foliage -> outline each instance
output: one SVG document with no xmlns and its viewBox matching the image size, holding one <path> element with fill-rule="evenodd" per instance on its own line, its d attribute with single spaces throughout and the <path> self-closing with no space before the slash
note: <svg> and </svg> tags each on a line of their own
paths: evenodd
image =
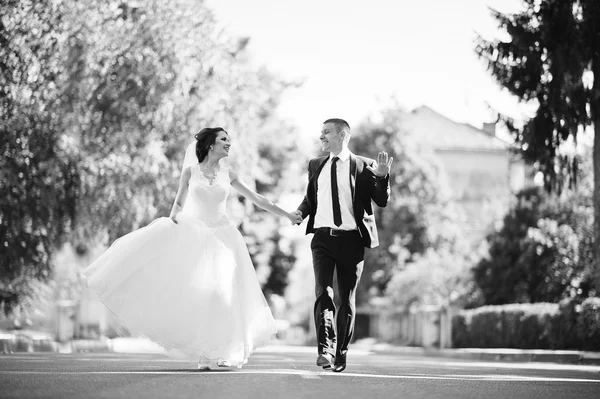
<svg viewBox="0 0 600 399">
<path fill-rule="evenodd" d="M 274 119 L 273 113 L 283 92 L 293 85 L 279 79 L 263 67 L 256 70 L 249 65 L 245 51 L 248 39 L 231 39 L 217 30 L 210 10 L 198 6 L 197 1 L 169 1 L 157 1 L 139 8 L 108 7 L 102 17 L 94 7 L 84 10 L 91 15 L 81 20 L 82 26 L 74 31 L 88 31 L 88 40 L 81 47 L 93 47 L 94 62 L 73 61 L 73 65 L 103 65 L 102 69 L 76 70 L 73 75 L 86 75 L 77 80 L 82 86 L 75 91 L 87 96 L 77 102 L 84 104 L 96 103 L 99 92 L 98 106 L 102 111 L 102 118 L 97 123 L 97 136 L 100 141 L 107 134 L 115 140 L 114 144 L 89 142 L 89 132 L 78 132 L 87 155 L 81 159 L 91 172 L 82 197 L 82 208 L 92 210 L 85 216 L 86 226 L 110 225 L 110 241 L 161 214 L 167 213 L 175 193 L 182 149 L 191 139 L 191 133 L 205 125 L 224 126 L 232 135 L 233 147 L 230 163 L 250 185 L 254 185 L 264 194 L 276 193 L 287 170 L 286 157 L 295 158 L 294 128 Z M 260 231 L 277 231 L 277 226 L 265 212 L 244 205 L 242 227 L 249 223 L 253 226 L 244 230 L 255 265 L 276 269 L 284 258 L 269 260 L 279 250 L 276 236 L 269 236 Z M 80 114 L 89 120 L 88 126 L 96 126 L 91 110 L 91 115 Z M 101 34 L 107 29 L 113 32 L 111 38 Z M 107 98 L 111 98 L 110 107 L 104 109 Z M 127 38 L 114 45 L 116 37 Z M 97 201 L 108 196 L 111 200 Z M 89 58 L 87 52 L 79 56 Z"/>
<path fill-rule="evenodd" d="M 582 349 L 589 350 L 596 350 L 600 349 L 600 298 L 596 297 L 592 298 L 587 298 L 581 305 L 581 310 L 577 322 L 577 334 L 582 343 Z"/>
<path fill-rule="evenodd" d="M 594 125 L 597 131 L 600 124 L 600 48 L 600 2 L 593 0 L 525 0 L 523 12 L 507 15 L 493 11 L 493 16 L 510 37 L 507 41 L 488 41 L 480 39 L 476 51 L 487 63 L 492 74 L 502 86 L 521 100 L 535 104 L 538 108 L 535 116 L 526 122 L 522 128 L 517 128 L 510 118 L 504 118 L 513 134 L 518 151 L 543 173 L 545 188 L 560 192 L 565 188 L 573 188 L 576 182 L 580 159 L 576 156 L 570 156 L 559 151 L 562 144 L 569 141 L 577 142 L 578 134 L 582 127 Z M 594 171 L 595 240 L 600 242 L 600 134 L 595 134 Z M 600 249 L 596 245 L 595 262 L 596 284 L 600 286 Z"/>
<path fill-rule="evenodd" d="M 75 201 L 80 176 L 73 159 L 65 149 L 61 128 L 60 111 L 62 104 L 59 88 L 63 82 L 60 53 L 61 39 L 64 33 L 61 15 L 62 1 L 7 1 L 0 5 L 0 235 L 1 254 L 0 309 L 9 314 L 24 296 L 31 298 L 41 292 L 39 283 L 50 280 L 51 253 L 65 240 L 70 221 L 75 214 Z"/>
<path fill-rule="evenodd" d="M 552 347 L 553 349 L 576 348 L 580 348 L 581 346 L 577 331 L 577 320 L 579 316 L 579 312 L 581 305 L 581 298 L 561 300 L 558 304 L 559 308 L 559 312 L 552 320 L 550 332 Z"/>
<path fill-rule="evenodd" d="M 102 226 L 108 226 L 108 239 L 112 240 L 154 217 L 157 210 L 152 202 L 160 193 L 169 194 L 173 189 L 169 184 L 169 176 L 163 173 L 172 171 L 160 148 L 156 118 L 161 116 L 159 111 L 163 99 L 171 89 L 176 66 L 169 41 L 170 36 L 161 36 L 162 27 L 154 25 L 158 20 L 151 3 L 145 8 L 130 6 L 128 2 L 110 1 L 101 4 L 88 0 L 73 4 L 68 13 L 68 55 L 64 67 L 69 78 L 63 94 L 67 105 L 64 123 L 82 178 L 78 203 L 77 237 L 81 243 L 103 232 Z M 170 21 L 167 13 L 163 21 Z"/>
<path fill-rule="evenodd" d="M 585 297 L 593 295 L 591 265 L 589 261 L 589 254 L 592 250 L 587 240 L 578 233 L 591 226 L 591 220 L 586 217 L 590 209 L 580 205 L 581 198 L 576 193 L 560 196 L 549 194 L 539 187 L 530 187 L 518 193 L 514 204 L 504 219 L 502 227 L 488 236 L 489 254 L 482 259 L 474 269 L 474 278 L 477 285 L 481 290 L 484 303 L 490 305 L 529 302 L 557 302 L 564 298 Z"/>
<path fill-rule="evenodd" d="M 594 35 L 598 27 L 587 11 L 592 12 L 593 5 L 587 1 L 569 0 L 554 0 L 548 1 L 524 0 L 525 11 L 511 15 L 505 15 L 495 11 L 491 12 L 501 28 L 510 35 L 510 41 L 487 41 L 480 38 L 476 51 L 488 64 L 490 71 L 500 84 L 523 101 L 534 101 L 539 106 L 536 115 L 520 130 L 515 128 L 511 120 L 507 118 L 510 127 L 520 151 L 529 162 L 537 162 L 548 186 L 558 188 L 564 181 L 558 178 L 556 164 L 558 147 L 571 136 L 576 137 L 580 126 L 590 126 L 593 122 L 590 110 L 585 109 L 592 99 L 591 89 L 586 81 L 594 51 Z M 567 169 L 567 177 L 574 179 L 577 171 L 577 158 L 560 165 Z"/>
<path fill-rule="evenodd" d="M 367 251 L 358 295 L 359 301 L 385 294 L 392 297 L 395 302 L 407 305 L 415 301 L 425 301 L 429 304 L 443 302 L 468 295 L 464 284 L 468 285 L 466 270 L 470 249 L 462 248 L 463 243 L 455 219 L 461 213 L 448 202 L 440 171 L 441 167 L 431 148 L 422 144 L 402 127 L 403 111 L 397 106 L 382 111 L 378 120 L 368 119 L 355 129 L 350 145 L 353 151 L 359 154 L 374 157 L 379 151 L 386 150 L 394 159 L 390 179 L 391 195 L 386 208 L 375 207 L 380 241 L 380 247 Z"/>
<path fill-rule="evenodd" d="M 423 253 L 429 244 L 427 233 L 427 207 L 437 201 L 436 171 L 433 166 L 435 162 L 428 162 L 423 159 L 423 154 L 409 138 L 407 133 L 401 130 L 402 111 L 398 109 L 383 110 L 381 122 L 368 119 L 354 129 L 350 145 L 352 152 L 375 159 L 379 151 L 387 151 L 394 160 L 390 174 L 390 200 L 385 208 L 375 207 L 375 214 L 378 225 L 380 246 L 367 251 L 362 277 L 362 284 L 358 293 L 359 302 L 370 294 L 364 291 L 370 289 L 376 293 L 382 293 L 391 277 L 393 269 L 399 261 L 409 260 L 412 254 Z"/>
<path fill-rule="evenodd" d="M 396 269 L 386 289 L 386 295 L 392 299 L 392 303 L 398 307 L 408 308 L 413 304 L 444 305 L 452 305 L 464 307 L 471 307 L 480 303 L 477 294 L 477 290 L 472 279 L 471 269 L 478 255 L 478 251 L 470 251 L 465 248 L 459 249 L 454 245 L 447 244 L 441 246 L 428 248 L 424 254 L 416 254 L 411 262 L 405 264 L 403 269 Z"/>
<path fill-rule="evenodd" d="M 284 152 L 294 148 L 289 145 L 282 152 L 279 141 L 266 142 L 259 139 L 264 133 L 281 135 L 281 143 L 291 143 L 295 129 L 277 121 L 274 112 L 282 93 L 292 86 L 265 69 L 252 66 L 246 52 L 247 38 L 232 38 L 218 28 L 211 11 L 199 0 L 154 0 L 142 2 L 124 0 L 63 2 L 55 1 L 32 2 L 3 2 L 0 38 L 2 42 L 2 116 L 1 120 L 3 157 L 0 172 L 9 184 L 0 188 L 9 195 L 2 195 L 2 242 L 7 250 L 1 263 L 4 295 L 15 304 L 32 292 L 14 285 L 49 278 L 52 251 L 68 237 L 82 254 L 98 240 L 110 241 L 168 212 L 174 198 L 184 152 L 197 130 L 208 125 L 220 125 L 230 132 L 234 142 L 230 162 L 251 185 L 257 180 L 276 193 L 279 182 L 273 178 L 287 173 L 287 164 L 282 161 Z M 277 166 L 263 175 L 257 172 L 274 153 Z M 247 208 L 250 219 L 255 211 Z"/>
<path fill-rule="evenodd" d="M 558 304 L 537 303 L 535 304 L 515 304 L 500 306 L 486 306 L 462 312 L 453 319 L 453 333 L 452 341 L 454 347 L 508 348 L 531 349 L 542 349 L 550 347 L 550 322 L 554 316 L 558 314 Z"/>
<path fill-rule="evenodd" d="M 523 243 L 523 252 L 517 262 L 523 266 L 525 280 L 520 282 L 518 290 L 523 290 L 530 303 L 554 301 L 564 295 L 571 297 L 576 296 L 580 281 L 577 266 L 579 262 L 578 256 L 579 248 L 579 239 L 570 226 L 564 224 L 560 225 L 555 220 L 544 218 L 539 220 L 536 228 L 529 228 Z"/>
<path fill-rule="evenodd" d="M 270 240 L 276 244 L 276 245 L 270 256 L 269 262 L 270 268 L 270 273 L 263 287 L 264 294 L 268 297 L 273 294 L 281 296 L 284 296 L 285 289 L 288 285 L 288 276 L 294 265 L 297 257 L 292 253 L 283 249 L 281 245 L 282 237 L 277 231 Z"/>
<path fill-rule="evenodd" d="M 92 237 L 97 226 L 109 226 L 109 242 L 159 215 L 167 213 L 174 197 L 184 148 L 193 140 L 192 135 L 205 125 L 223 125 L 244 150 L 238 153 L 238 161 L 254 163 L 256 147 L 250 134 L 240 128 L 239 121 L 246 119 L 243 115 L 258 104 L 264 109 L 262 117 L 257 117 L 253 126 L 270 117 L 272 109 L 286 85 L 264 71 L 250 78 L 252 69 L 242 57 L 246 41 L 231 39 L 219 33 L 212 15 L 207 8 L 195 1 L 173 0 L 141 3 L 106 2 L 99 8 L 94 1 L 77 2 L 77 7 L 73 9 L 68 69 L 71 83 L 65 92 L 72 107 L 68 122 L 73 143 L 77 150 L 84 176 L 79 206 L 83 213 L 78 224 L 81 238 Z M 268 95 L 270 102 L 257 102 Z"/>
<path fill-rule="evenodd" d="M 462 311 L 452 319 L 452 339 L 453 347 L 517 348 L 522 349 L 569 349 L 600 350 L 600 298 L 587 298 L 582 302 L 578 300 L 564 300 L 559 304 L 545 303 L 523 304 L 514 304 L 494 306 L 485 306 L 475 309 Z"/>
</svg>

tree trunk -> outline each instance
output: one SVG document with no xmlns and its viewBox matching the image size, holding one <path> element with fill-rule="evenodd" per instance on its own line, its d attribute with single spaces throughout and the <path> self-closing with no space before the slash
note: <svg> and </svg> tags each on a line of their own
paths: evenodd
<svg viewBox="0 0 600 399">
<path fill-rule="evenodd" d="M 594 215 L 594 258 L 595 286 L 596 296 L 600 296 L 600 51 L 598 50 L 600 46 L 600 22 L 598 22 L 600 17 L 600 4 L 596 1 L 592 1 L 583 5 L 590 8 L 584 11 L 589 19 L 589 34 L 592 52 L 591 57 L 591 67 L 594 79 L 590 101 L 591 116 L 593 121 L 594 131 L 593 163 L 594 175 L 594 188 L 593 193 Z"/>
<path fill-rule="evenodd" d="M 600 296 L 600 112 L 596 111 L 594 118 L 594 143 L 593 154 L 594 176 L 593 205 L 594 203 L 594 228 L 595 232 L 594 239 L 594 258 L 595 286 L 596 296 Z M 600 95 L 600 88 L 595 90 L 594 95 Z M 600 81 L 600 74 L 599 73 L 595 79 Z"/>
<path fill-rule="evenodd" d="M 594 127 L 593 167 L 594 171 L 594 188 L 593 193 L 594 215 L 594 228 L 595 232 L 594 239 L 594 258 L 595 286 L 596 296 L 600 296 L 600 110 L 597 108 L 600 103 L 600 75 L 600 71 L 595 71 L 593 95 L 596 99 L 592 104 L 592 111 Z M 600 69 L 599 67 L 594 69 Z"/>
</svg>

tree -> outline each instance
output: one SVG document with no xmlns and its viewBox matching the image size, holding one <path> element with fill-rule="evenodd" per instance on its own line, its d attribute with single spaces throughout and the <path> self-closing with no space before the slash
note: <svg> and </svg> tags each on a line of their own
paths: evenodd
<svg viewBox="0 0 600 399">
<path fill-rule="evenodd" d="M 561 196 L 547 193 L 543 188 L 532 187 L 523 190 L 517 194 L 517 200 L 504 219 L 502 228 L 488 236 L 489 255 L 481 259 L 474 269 L 474 280 L 482 293 L 484 305 L 531 302 L 557 302 L 565 298 L 584 298 L 593 293 L 591 266 L 589 259 L 592 248 L 587 231 L 591 226 L 590 211 L 591 207 L 585 205 L 587 198 L 576 193 L 568 193 Z"/>
<path fill-rule="evenodd" d="M 305 165 L 308 158 L 308 152 L 298 146 L 296 129 L 282 121 L 275 119 L 265 125 L 257 138 L 258 155 L 251 181 L 255 185 L 256 190 L 276 202 L 278 198 L 294 193 L 300 193 L 304 187 L 304 181 L 296 177 L 301 173 L 297 168 L 301 165 Z M 295 251 L 281 231 L 290 224 L 287 220 L 270 214 L 262 210 L 253 211 L 253 206 L 248 203 L 240 227 L 242 231 L 254 265 L 257 269 L 268 270 L 268 274 L 262 287 L 268 300 L 272 294 L 282 296 L 288 284 L 288 275 L 296 261 Z"/>
<path fill-rule="evenodd" d="M 70 5 L 65 23 L 68 29 L 66 61 L 63 66 L 69 78 L 62 93 L 65 100 L 63 126 L 69 137 L 73 156 L 77 158 L 81 181 L 77 207 L 78 215 L 74 233 L 80 243 L 95 239 L 97 234 L 108 231 L 107 239 L 111 241 L 155 217 L 163 196 L 167 198 L 174 191 L 170 176 L 176 167 L 161 149 L 176 140 L 161 142 L 161 107 L 175 86 L 177 62 L 173 47 L 169 41 L 179 31 L 175 27 L 169 36 L 165 26 L 160 24 L 158 12 L 163 11 L 163 23 L 169 22 L 171 15 L 158 8 L 153 2 L 148 2 L 145 7 L 137 7 L 121 1 L 109 1 L 99 4 L 95 1 L 85 0 Z"/>
<path fill-rule="evenodd" d="M 294 129 L 278 121 L 274 113 L 281 96 L 291 85 L 264 68 L 252 67 L 246 51 L 248 39 L 231 37 L 217 27 L 213 14 L 203 3 L 195 0 L 152 0 L 140 2 L 118 0 L 65 2 L 55 1 L 3 3 L 0 35 L 2 62 L 2 149 L 5 156 L 0 161 L 3 185 L 0 206 L 2 220 L 2 242 L 8 249 L 1 260 L 3 291 L 14 305 L 34 290 L 15 290 L 15 281 L 30 282 L 42 275 L 46 281 L 51 274 L 50 259 L 53 251 L 68 237 L 82 254 L 89 244 L 101 240 L 106 243 L 168 212 L 174 198 L 185 149 L 199 128 L 218 124 L 230 131 L 234 144 L 230 162 L 250 183 L 263 182 L 276 192 L 279 182 L 270 178 L 287 172 L 287 163 L 283 163 L 271 174 L 259 175 L 256 166 L 259 162 L 269 164 L 259 154 L 280 156 L 277 140 L 264 144 L 260 139 L 264 133 L 279 134 L 282 143 L 293 137 Z M 247 219 L 255 213 L 248 207 Z"/>
<path fill-rule="evenodd" d="M 394 159 L 390 181 L 391 191 L 390 200 L 385 208 L 375 207 L 380 243 L 379 247 L 367 251 L 361 284 L 358 293 L 359 302 L 363 302 L 371 296 L 382 295 L 394 273 L 398 273 L 418 255 L 424 254 L 428 248 L 434 248 L 447 239 L 443 236 L 451 230 L 439 228 L 450 219 L 445 207 L 446 203 L 440 178 L 440 166 L 431 149 L 420 145 L 402 126 L 403 111 L 398 107 L 383 110 L 378 121 L 367 119 L 353 130 L 353 139 L 349 142 L 353 152 L 374 157 L 380 150 L 386 150 Z"/>
<path fill-rule="evenodd" d="M 523 251 L 518 260 L 518 265 L 523 266 L 524 274 L 524 279 L 518 282 L 516 287 L 519 297 L 518 302 L 557 302 L 563 299 L 577 296 L 577 289 L 581 289 L 581 273 L 577 268 L 579 261 L 578 255 L 579 251 L 579 240 L 572 227 L 566 224 L 560 224 L 555 220 L 545 218 L 539 220 L 536 227 L 528 228 L 527 235 L 523 241 Z"/>
<path fill-rule="evenodd" d="M 266 69 L 252 67 L 246 54 L 247 38 L 233 38 L 218 29 L 213 15 L 207 7 L 193 0 L 152 1 L 128 5 L 120 1 L 106 2 L 101 8 L 90 0 L 81 2 L 72 10 L 71 49 L 68 65 L 72 83 L 68 91 L 70 103 L 80 107 L 72 109 L 72 136 L 78 144 L 80 161 L 85 177 L 79 206 L 85 214 L 79 218 L 82 239 L 90 238 L 101 226 L 109 227 L 108 242 L 159 215 L 168 213 L 174 197 L 184 149 L 193 139 L 193 134 L 204 126 L 219 125 L 229 131 L 234 144 L 230 162 L 250 184 L 271 179 L 287 169 L 279 167 L 275 173 L 269 173 L 267 165 L 279 162 L 270 156 L 278 152 L 268 147 L 276 148 L 293 136 L 294 128 L 275 121 L 274 111 L 283 92 L 293 85 L 278 78 Z M 279 142 L 264 144 L 262 139 L 270 131 L 279 132 Z M 246 211 L 252 215 L 254 208 L 248 207 Z M 267 185 L 277 186 L 276 180 Z"/>
<path fill-rule="evenodd" d="M 39 283 L 47 282 L 51 275 L 51 254 L 67 237 L 68 229 L 74 216 L 80 176 L 74 160 L 68 153 L 61 126 L 61 106 L 60 87 L 64 82 L 60 49 L 64 33 L 62 1 L 4 1 L 0 6 L 0 232 L 0 307 L 7 315 L 25 298 L 33 298 L 39 291 Z"/>
<path fill-rule="evenodd" d="M 525 11 L 507 15 L 492 11 L 494 17 L 510 37 L 509 41 L 488 41 L 480 38 L 476 50 L 477 54 L 486 61 L 492 74 L 503 87 L 523 101 L 534 103 L 538 106 L 535 116 L 526 122 L 522 128 L 517 128 L 512 119 L 503 117 L 513 135 L 518 149 L 527 161 L 533 162 L 543 174 L 546 189 L 560 191 L 566 187 L 571 187 L 576 183 L 579 159 L 560 155 L 558 150 L 562 144 L 569 140 L 576 142 L 580 128 L 593 125 L 595 130 L 593 155 L 594 185 L 593 193 L 595 242 L 600 243 L 600 132 L 600 22 L 600 2 L 593 0 L 524 0 Z M 596 291 L 600 290 L 600 245 L 595 245 L 594 261 Z"/>
<path fill-rule="evenodd" d="M 284 252 L 280 246 L 281 236 L 276 230 L 273 235 L 272 240 L 276 245 L 269 259 L 270 269 L 270 273 L 263 287 L 264 290 L 267 297 L 272 294 L 283 296 L 288 283 L 288 275 L 293 267 L 297 257 L 292 253 Z"/>
<path fill-rule="evenodd" d="M 480 305 L 477 288 L 472 280 L 472 267 L 476 260 L 478 252 L 454 242 L 447 242 L 435 247 L 430 247 L 422 254 L 415 254 L 411 262 L 406 264 L 401 268 L 396 269 L 386 289 L 386 295 L 391 299 L 393 304 L 407 310 L 412 304 L 423 305 L 449 306 L 450 304 L 463 307 L 471 307 Z"/>
</svg>

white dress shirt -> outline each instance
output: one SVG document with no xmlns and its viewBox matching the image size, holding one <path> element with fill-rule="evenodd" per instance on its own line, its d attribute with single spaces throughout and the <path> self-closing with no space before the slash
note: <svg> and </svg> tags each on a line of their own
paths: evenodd
<svg viewBox="0 0 600 399">
<path fill-rule="evenodd" d="M 338 156 L 339 160 L 336 162 L 338 191 L 342 223 L 339 227 L 334 224 L 333 215 L 333 211 L 331 181 L 331 171 L 332 159 L 335 155 L 330 153 L 329 159 L 326 162 L 321 171 L 317 181 L 317 206 L 314 228 L 327 227 L 344 230 L 356 230 L 357 226 L 354 218 L 352 206 L 352 195 L 350 185 L 350 151 L 346 147 Z"/>
</svg>

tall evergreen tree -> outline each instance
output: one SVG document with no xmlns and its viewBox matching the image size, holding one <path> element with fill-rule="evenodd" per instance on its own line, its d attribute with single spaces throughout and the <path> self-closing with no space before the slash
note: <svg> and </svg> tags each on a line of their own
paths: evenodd
<svg viewBox="0 0 600 399">
<path fill-rule="evenodd" d="M 577 135 L 582 127 L 594 126 L 596 131 L 593 150 L 594 178 L 593 198 L 595 210 L 595 241 L 600 244 L 600 135 L 598 131 L 600 127 L 600 3 L 596 0 L 524 0 L 524 11 L 513 14 L 503 14 L 496 11 L 491 11 L 500 27 L 510 35 L 510 41 L 488 41 L 480 38 L 476 50 L 479 56 L 487 61 L 491 73 L 503 87 L 523 101 L 538 104 L 536 115 L 526 122 L 522 128 L 517 128 L 510 118 L 504 118 L 515 139 L 519 151 L 527 161 L 534 162 L 543 174 L 547 190 L 558 191 L 572 186 L 577 182 L 578 158 L 561 155 L 558 149 L 563 142 L 573 139 L 577 143 Z M 594 267 L 596 275 L 596 292 L 600 291 L 600 245 L 595 245 Z"/>
</svg>

